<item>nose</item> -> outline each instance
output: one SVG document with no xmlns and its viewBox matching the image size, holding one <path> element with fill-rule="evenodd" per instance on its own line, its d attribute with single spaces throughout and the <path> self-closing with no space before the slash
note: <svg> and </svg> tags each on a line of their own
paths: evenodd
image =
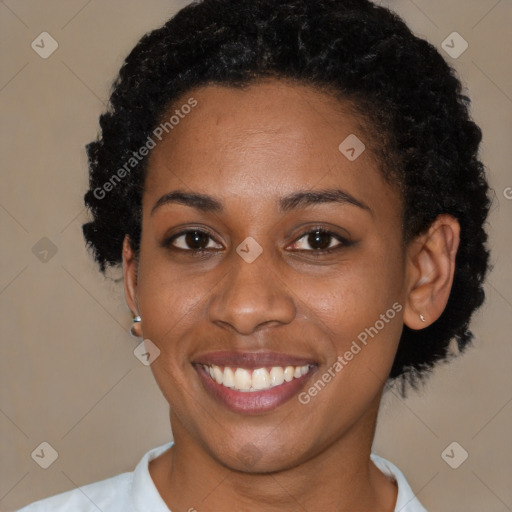
<svg viewBox="0 0 512 512">
<path fill-rule="evenodd" d="M 258 330 L 261 326 L 282 325 L 290 323 L 295 316 L 296 312 L 292 292 L 286 284 L 284 278 L 272 264 L 270 254 L 264 252 L 250 264 L 234 252 L 229 263 L 230 270 L 219 286 L 209 305 L 209 318 L 210 322 L 233 329 L 240 334 L 249 335 Z"/>
</svg>

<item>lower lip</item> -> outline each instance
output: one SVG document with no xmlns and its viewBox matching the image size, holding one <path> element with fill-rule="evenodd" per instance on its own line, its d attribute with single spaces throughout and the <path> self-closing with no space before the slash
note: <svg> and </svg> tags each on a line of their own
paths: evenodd
<svg viewBox="0 0 512 512">
<path fill-rule="evenodd" d="M 230 410 L 237 413 L 250 414 L 258 414 L 274 410 L 279 406 L 289 400 L 300 391 L 304 384 L 315 370 L 314 367 L 306 374 L 298 378 L 294 378 L 290 381 L 266 390 L 248 392 L 238 391 L 219 384 L 215 380 L 211 378 L 202 365 L 194 365 L 206 390 L 218 401 L 224 405 Z"/>
</svg>

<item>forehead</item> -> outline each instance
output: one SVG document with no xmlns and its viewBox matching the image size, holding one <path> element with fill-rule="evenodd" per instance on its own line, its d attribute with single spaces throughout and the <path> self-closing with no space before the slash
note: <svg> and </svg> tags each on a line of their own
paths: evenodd
<svg viewBox="0 0 512 512">
<path fill-rule="evenodd" d="M 342 186 L 366 196 L 370 203 L 373 191 L 386 185 L 379 169 L 379 164 L 372 151 L 372 140 L 360 121 L 351 111 L 350 104 L 309 86 L 274 80 L 270 80 L 241 89 L 224 86 L 211 85 L 191 91 L 175 102 L 167 117 L 172 115 L 192 97 L 198 104 L 186 114 L 182 113 L 179 121 L 157 144 L 149 156 L 147 179 L 145 185 L 145 202 L 176 188 L 188 188 L 218 196 L 263 198 L 290 193 L 298 189 L 309 189 Z"/>
</svg>

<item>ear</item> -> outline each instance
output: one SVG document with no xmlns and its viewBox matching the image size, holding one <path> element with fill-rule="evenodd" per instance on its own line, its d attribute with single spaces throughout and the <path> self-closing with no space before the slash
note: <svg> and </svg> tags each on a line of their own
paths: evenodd
<svg viewBox="0 0 512 512">
<path fill-rule="evenodd" d="M 436 321 L 441 315 L 447 304 L 452 286 L 455 268 L 455 261 L 460 239 L 460 226 L 458 222 L 453 216 L 446 214 L 441 214 L 431 225 L 427 233 L 420 235 L 411 242 L 407 250 L 407 294 L 404 311 L 404 322 L 409 328 L 417 330 L 424 328 Z M 421 320 L 420 315 L 426 320 Z"/>
<path fill-rule="evenodd" d="M 125 235 L 123 242 L 123 248 L 122 252 L 123 264 L 124 286 L 126 302 L 130 309 L 133 316 L 139 315 L 139 307 L 137 295 L 137 270 L 138 262 L 135 256 L 135 253 L 130 244 L 129 235 Z M 133 334 L 138 337 L 142 337 L 141 329 L 140 326 L 141 322 L 135 322 L 133 328 Z"/>
</svg>

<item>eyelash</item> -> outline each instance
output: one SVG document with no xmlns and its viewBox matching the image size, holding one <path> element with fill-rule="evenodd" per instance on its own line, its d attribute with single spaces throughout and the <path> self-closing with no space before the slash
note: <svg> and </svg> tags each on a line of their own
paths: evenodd
<svg viewBox="0 0 512 512">
<path fill-rule="evenodd" d="M 338 245 L 324 249 L 299 250 L 297 251 L 311 253 L 316 257 L 332 253 L 345 247 L 351 246 L 354 242 L 350 241 L 334 232 L 321 227 L 315 227 L 304 233 L 293 242 L 292 246 L 307 236 L 314 233 L 318 233 L 330 236 L 340 242 Z M 184 249 L 173 246 L 173 242 L 182 236 L 192 233 L 199 233 L 208 237 L 212 240 L 215 241 L 213 237 L 206 231 L 199 229 L 188 229 L 173 235 L 162 242 L 162 246 L 171 250 L 191 253 L 192 256 L 201 256 L 209 252 L 212 252 L 212 249 Z"/>
</svg>

